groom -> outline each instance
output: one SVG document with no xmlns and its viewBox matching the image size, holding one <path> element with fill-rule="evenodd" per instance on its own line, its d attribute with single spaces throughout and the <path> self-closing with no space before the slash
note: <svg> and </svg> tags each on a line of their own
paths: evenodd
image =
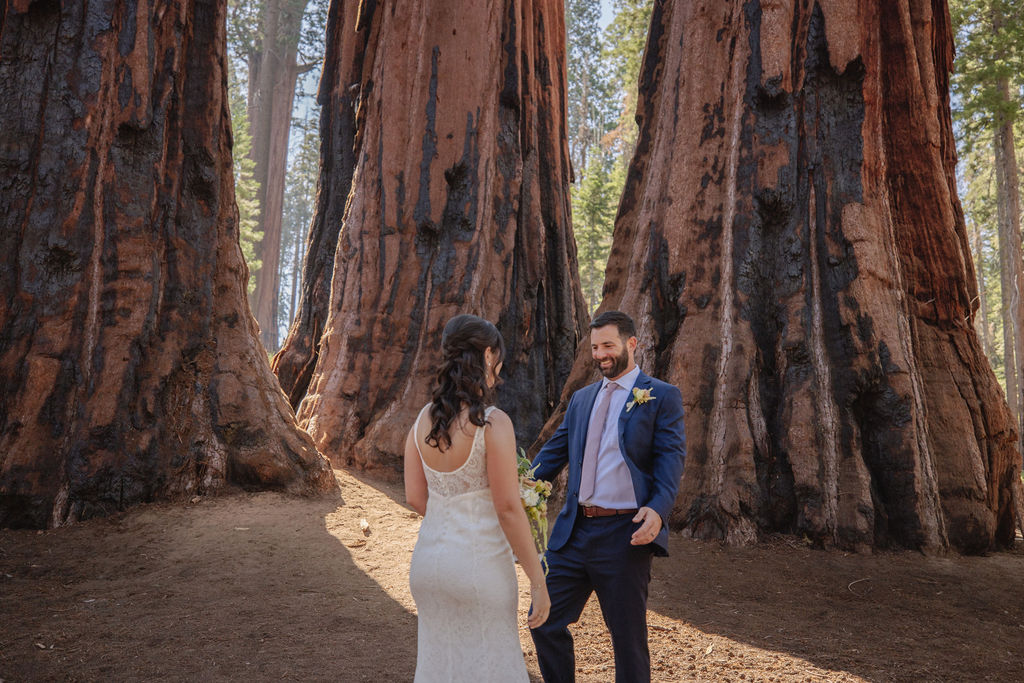
<svg viewBox="0 0 1024 683">
<path fill-rule="evenodd" d="M 532 633 L 542 674 L 547 683 L 575 681 L 575 654 L 567 625 L 577 621 L 591 593 L 596 591 L 613 643 L 617 683 L 650 681 L 650 661 L 647 636 L 646 609 L 652 555 L 667 556 L 667 519 L 674 502 L 683 469 L 685 450 L 682 399 L 677 387 L 644 375 L 635 363 L 636 335 L 634 321 L 623 312 L 607 310 L 590 323 L 592 356 L 605 378 L 572 394 L 562 424 L 534 459 L 536 479 L 551 480 L 568 464 L 566 503 L 558 516 L 549 542 L 547 587 L 552 601 L 549 619 Z"/>
</svg>

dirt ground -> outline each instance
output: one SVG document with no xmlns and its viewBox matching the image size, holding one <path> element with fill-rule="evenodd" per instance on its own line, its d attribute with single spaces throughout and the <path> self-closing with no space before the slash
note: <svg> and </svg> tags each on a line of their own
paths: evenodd
<svg viewBox="0 0 1024 683">
<path fill-rule="evenodd" d="M 119 516 L 49 531 L 0 531 L 0 681 L 202 680 L 411 681 L 415 665 L 416 617 L 406 578 L 420 519 L 402 504 L 401 489 L 338 471 L 341 495 L 312 501 L 270 493 L 244 494 L 199 500 L 191 504 L 144 506 Z M 809 549 L 789 538 L 742 550 L 672 536 L 670 559 L 655 559 L 649 615 L 653 673 L 657 681 L 1024 681 L 1024 541 L 1012 551 L 985 557 L 928 557 L 908 552 L 867 556 Z M 594 600 L 575 629 L 579 682 L 612 681 L 611 646 Z M 524 625 L 522 643 L 532 679 L 540 680 L 532 644 Z"/>
</svg>

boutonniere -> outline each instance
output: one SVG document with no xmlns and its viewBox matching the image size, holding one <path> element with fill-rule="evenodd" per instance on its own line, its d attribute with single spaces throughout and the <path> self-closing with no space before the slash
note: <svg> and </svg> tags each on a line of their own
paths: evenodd
<svg viewBox="0 0 1024 683">
<path fill-rule="evenodd" d="M 626 404 L 626 412 L 629 412 L 636 405 L 642 405 L 657 398 L 651 394 L 651 389 L 632 388 L 633 400 Z"/>
</svg>

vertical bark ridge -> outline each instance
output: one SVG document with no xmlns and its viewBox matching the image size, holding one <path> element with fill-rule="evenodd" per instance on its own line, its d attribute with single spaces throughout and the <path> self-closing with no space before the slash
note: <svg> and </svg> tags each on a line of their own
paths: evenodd
<svg viewBox="0 0 1024 683">
<path fill-rule="evenodd" d="M 820 454 L 822 469 L 820 476 L 823 486 L 823 531 L 830 534 L 833 542 L 837 541 L 838 469 L 838 445 L 841 441 L 842 436 L 838 427 L 837 408 L 831 369 L 831 358 L 828 353 L 824 339 L 826 333 L 822 305 L 823 297 L 821 263 L 823 259 L 819 254 L 819 242 L 824 246 L 825 236 L 818 222 L 814 176 L 813 172 L 808 179 L 808 214 L 807 218 L 810 280 L 808 292 L 811 322 L 810 338 L 815 369 L 815 383 L 818 389 L 818 396 L 822 436 L 821 441 L 822 450 Z"/>
<path fill-rule="evenodd" d="M 741 123 L 744 106 L 742 100 L 744 89 L 738 85 L 743 77 L 744 60 L 738 53 L 744 43 L 741 38 L 742 22 L 740 14 L 741 8 L 736 5 L 730 23 L 735 29 L 729 39 L 731 43 L 729 61 L 733 67 L 726 87 L 736 97 L 729 108 L 730 122 L 728 134 L 725 198 L 720 265 L 719 296 L 721 303 L 720 327 L 721 345 L 717 360 L 714 406 L 711 419 L 711 430 L 713 483 L 712 490 L 719 496 L 724 495 L 726 451 L 726 409 L 726 393 L 728 382 L 727 370 L 732 360 L 734 312 L 733 269 L 733 233 L 737 200 L 737 173 L 740 148 Z M 730 83 L 736 85 L 729 89 Z"/>
</svg>

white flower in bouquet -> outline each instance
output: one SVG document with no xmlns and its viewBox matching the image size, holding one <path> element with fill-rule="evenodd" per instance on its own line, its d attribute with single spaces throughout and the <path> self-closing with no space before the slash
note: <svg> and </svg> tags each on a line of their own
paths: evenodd
<svg viewBox="0 0 1024 683">
<path fill-rule="evenodd" d="M 540 495 L 535 489 L 522 486 L 520 488 L 520 493 L 525 507 L 529 508 L 534 507 L 540 504 Z"/>
</svg>

